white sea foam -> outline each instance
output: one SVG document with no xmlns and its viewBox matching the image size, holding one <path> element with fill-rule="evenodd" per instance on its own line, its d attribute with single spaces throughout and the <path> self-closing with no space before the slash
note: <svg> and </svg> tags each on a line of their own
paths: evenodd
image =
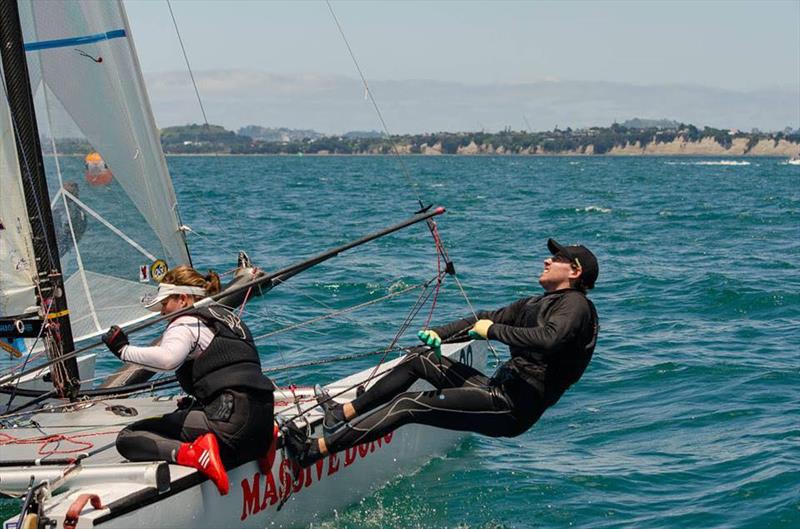
<svg viewBox="0 0 800 529">
<path fill-rule="evenodd" d="M 696 162 L 695 165 L 700 165 L 723 166 L 747 166 L 751 165 L 751 162 L 747 161 L 723 160 L 717 161 L 708 161 Z"/>
<path fill-rule="evenodd" d="M 700 161 L 684 162 L 669 161 L 663 162 L 667 165 L 680 165 L 703 166 L 748 166 L 752 163 L 748 161 L 726 160 L 719 160 L 717 161 Z"/>
<path fill-rule="evenodd" d="M 578 212 L 588 212 L 607 213 L 611 213 L 613 209 L 609 208 L 603 208 L 605 207 L 591 205 L 583 208 L 576 208 L 575 211 Z"/>
</svg>

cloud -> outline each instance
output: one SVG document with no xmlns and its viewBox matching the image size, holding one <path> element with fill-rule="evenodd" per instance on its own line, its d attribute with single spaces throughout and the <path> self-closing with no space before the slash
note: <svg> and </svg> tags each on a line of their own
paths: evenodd
<svg viewBox="0 0 800 529">
<path fill-rule="evenodd" d="M 797 89 L 776 89 L 745 92 L 692 85 L 640 85 L 606 82 L 551 80 L 513 84 L 470 84 L 421 80 L 375 81 L 369 83 L 392 134 L 429 131 L 493 131 L 505 128 L 524 129 L 526 118 L 533 130 L 573 127 L 602 126 L 634 117 L 673 119 L 702 126 L 725 128 L 776 130 L 789 126 L 800 128 L 800 99 Z M 379 129 L 380 123 L 360 81 L 346 76 L 295 75 L 279 74 L 256 70 L 234 69 L 194 72 L 210 122 L 232 129 L 251 124 L 273 127 L 309 128 L 327 133 Z M 157 122 L 161 127 L 203 121 L 188 74 L 172 72 L 145 74 Z"/>
</svg>

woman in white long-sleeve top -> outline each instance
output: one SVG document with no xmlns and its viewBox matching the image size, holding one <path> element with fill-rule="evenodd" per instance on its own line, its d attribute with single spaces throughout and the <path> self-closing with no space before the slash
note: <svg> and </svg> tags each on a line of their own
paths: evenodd
<svg viewBox="0 0 800 529">
<path fill-rule="evenodd" d="M 180 400 L 177 410 L 163 416 L 141 420 L 129 425 L 119 433 L 116 444 L 119 453 L 131 461 L 163 460 L 196 468 L 213 480 L 222 495 L 227 494 L 229 485 L 225 467 L 235 466 L 249 460 L 265 457 L 272 447 L 273 401 L 274 383 L 262 373 L 260 360 L 250 331 L 236 315 L 222 306 L 212 304 L 194 307 L 196 301 L 219 292 L 220 284 L 217 274 L 210 272 L 205 277 L 187 265 L 182 265 L 168 272 L 159 287 L 157 295 L 146 303 L 148 308 L 167 315 L 192 307 L 170 322 L 158 345 L 145 347 L 130 345 L 124 332 L 115 325 L 102 337 L 109 349 L 122 360 L 160 371 L 175 371 L 181 387 L 188 397 Z"/>
</svg>

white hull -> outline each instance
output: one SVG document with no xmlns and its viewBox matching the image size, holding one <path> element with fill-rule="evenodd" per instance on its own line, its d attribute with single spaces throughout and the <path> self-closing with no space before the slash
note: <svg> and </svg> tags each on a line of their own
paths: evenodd
<svg viewBox="0 0 800 529">
<path fill-rule="evenodd" d="M 80 494 L 91 493 L 100 496 L 103 507 L 97 510 L 88 503 L 82 512 L 77 527 L 139 528 L 302 527 L 332 517 L 334 512 L 354 503 L 397 476 L 413 472 L 432 458 L 443 454 L 467 434 L 411 424 L 380 440 L 328 457 L 305 471 L 297 481 L 293 481 L 289 463 L 283 461 L 279 450 L 270 475 L 262 475 L 254 461 L 228 471 L 231 487 L 228 496 L 220 496 L 215 486 L 190 468 L 169 465 L 169 478 L 162 471 L 160 484 L 156 478 L 156 465 L 125 463 L 112 447 L 85 460 L 83 469 L 45 503 L 44 514 L 62 526 L 67 510 Z M 69 413 L 38 413 L 33 417 L 47 433 L 62 433 L 61 424 L 68 425 L 72 435 L 90 435 L 95 448 L 113 442 L 117 431 L 132 421 L 175 409 L 172 400 L 137 398 L 105 401 L 90 408 Z M 486 348 L 483 342 L 445 346 L 444 353 L 453 358 L 470 361 L 478 370 L 486 367 Z M 37 474 L 46 479 L 43 469 L 51 467 L 0 468 L 0 491 L 20 493 L 24 489 L 22 475 Z M 8 445 L 3 448 L 2 460 L 33 458 L 40 447 L 33 445 Z M 332 394 L 368 377 L 372 368 L 327 386 Z M 295 405 L 280 401 L 291 398 L 287 391 L 276 392 L 276 412 L 292 417 L 297 411 Z M 138 409 L 137 417 L 121 417 L 111 414 L 108 407 L 116 404 Z M 18 438 L 34 437 L 42 434 L 34 429 L 20 428 L 13 431 Z M 298 391 L 304 409 L 314 406 L 309 389 Z M 307 415 L 318 432 L 320 417 L 318 407 Z M 108 478 L 109 465 L 117 465 L 119 478 Z M 15 517 L 5 522 L 4 529 L 14 529 Z M 342 395 L 346 401 L 354 397 L 352 392 Z M 400 360 L 383 363 L 382 370 Z M 97 426 L 103 418 L 106 426 Z M 284 498 L 285 504 L 277 510 Z"/>
</svg>

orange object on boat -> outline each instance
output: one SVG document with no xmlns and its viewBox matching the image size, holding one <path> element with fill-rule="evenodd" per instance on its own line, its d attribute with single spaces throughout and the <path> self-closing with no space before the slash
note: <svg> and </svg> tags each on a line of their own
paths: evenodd
<svg viewBox="0 0 800 529">
<path fill-rule="evenodd" d="M 98 152 L 91 152 L 85 156 L 85 168 L 86 166 L 85 178 L 88 183 L 93 186 L 101 186 L 108 185 L 112 180 L 113 174 Z"/>
</svg>

